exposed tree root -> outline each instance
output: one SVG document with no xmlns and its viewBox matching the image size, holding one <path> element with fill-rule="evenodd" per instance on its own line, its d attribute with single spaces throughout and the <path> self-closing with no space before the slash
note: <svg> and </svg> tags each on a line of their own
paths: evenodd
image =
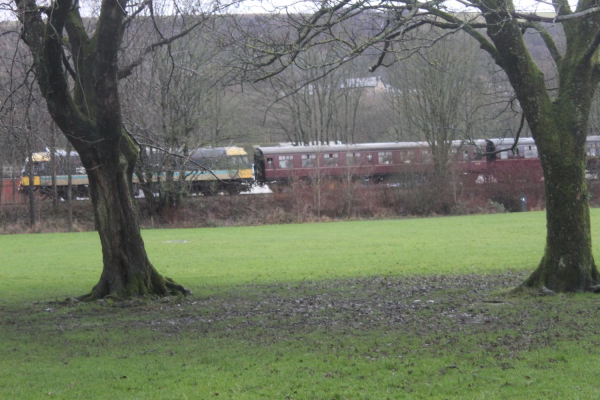
<svg viewBox="0 0 600 400">
<path fill-rule="evenodd" d="M 96 300 L 93 296 L 93 292 L 92 292 L 76 297 L 76 300 L 84 302 L 88 302 Z"/>
<path fill-rule="evenodd" d="M 177 283 L 172 279 L 167 277 L 163 277 L 152 268 L 152 278 L 136 282 L 130 282 L 127 286 L 116 288 L 111 288 L 106 281 L 102 280 L 93 288 L 91 292 L 78 297 L 75 299 L 84 302 L 89 302 L 104 299 L 110 299 L 116 301 L 122 301 L 131 298 L 156 297 L 177 296 L 181 295 L 186 296 L 192 294 L 192 291 Z"/>
<path fill-rule="evenodd" d="M 172 280 L 171 278 L 165 277 L 165 285 L 170 292 L 174 295 L 181 294 L 185 296 L 193 294 L 191 290 L 187 289 L 181 285 Z"/>
<path fill-rule="evenodd" d="M 541 261 L 538 267 L 520 287 L 524 289 L 527 288 L 538 289 L 543 293 L 548 293 L 589 292 L 600 293 L 600 274 L 593 260 L 589 263 L 588 268 L 581 267 L 581 262 L 571 261 L 566 257 L 562 257 L 558 262 L 554 260 L 548 262 L 544 256 Z"/>
</svg>

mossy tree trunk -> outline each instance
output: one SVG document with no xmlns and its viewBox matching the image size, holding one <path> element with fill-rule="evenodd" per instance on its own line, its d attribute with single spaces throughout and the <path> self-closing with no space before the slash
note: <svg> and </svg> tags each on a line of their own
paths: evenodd
<svg viewBox="0 0 600 400">
<path fill-rule="evenodd" d="M 563 23 L 567 45 L 564 54 L 560 53 L 552 38 L 537 25 L 524 23 L 508 16 L 515 9 L 511 0 L 484 0 L 483 4 L 496 12 L 486 14 L 487 32 L 495 46 L 493 56 L 506 73 L 514 89 L 537 145 L 544 173 L 547 211 L 547 235 L 544 255 L 538 267 L 523 285 L 533 287 L 545 286 L 554 291 L 567 292 L 592 290 L 600 281 L 592 252 L 588 193 L 585 178 L 586 154 L 586 142 L 591 105 L 599 79 L 597 50 L 600 27 L 600 18 L 597 13 L 588 18 L 572 19 Z M 525 28 L 532 28 L 542 32 L 542 36 L 556 64 L 559 76 L 558 93 L 551 96 L 546 86 L 545 78 L 528 52 L 523 39 Z M 578 11 L 583 11 L 596 4 L 589 0 L 579 1 Z M 570 13 L 570 9 L 561 5 L 558 13 Z"/>
<path fill-rule="evenodd" d="M 469 2 L 481 11 L 485 21 L 487 37 L 466 22 L 435 7 L 430 12 L 448 23 L 445 28 L 461 28 L 479 42 L 481 48 L 490 54 L 498 66 L 504 70 L 513 88 L 536 142 L 544 173 L 547 210 L 547 234 L 545 251 L 539 266 L 522 286 L 545 287 L 558 292 L 574 292 L 594 289 L 600 282 L 600 278 L 592 252 L 588 193 L 585 178 L 586 156 L 586 142 L 591 105 L 600 77 L 600 69 L 598 49 L 600 42 L 600 17 L 595 0 L 580 0 L 574 12 L 566 0 L 553 1 L 558 16 L 551 21 L 562 23 L 566 40 L 565 52 L 561 52 L 546 28 L 539 23 L 540 16 L 517 14 L 512 0 L 483 0 Z M 522 37 L 527 30 L 540 35 L 558 71 L 558 91 L 546 88 L 546 78 L 532 58 Z"/>
<path fill-rule="evenodd" d="M 545 286 L 555 291 L 563 292 L 576 291 L 588 291 L 600 282 L 600 276 L 596 267 L 592 252 L 589 208 L 587 186 L 585 179 L 585 146 L 574 143 L 568 145 L 562 140 L 561 151 L 563 157 L 545 157 L 543 162 L 545 182 L 546 200 L 547 237 L 544 255 L 537 269 L 523 285 L 532 287 Z"/>
<path fill-rule="evenodd" d="M 452 144 L 452 136 L 444 134 L 444 138 L 440 141 L 433 139 L 428 141 L 432 154 L 434 169 L 434 177 L 437 182 L 445 182 L 447 179 L 450 155 Z M 442 128 L 441 130 L 446 130 Z"/>
<path fill-rule="evenodd" d="M 163 278 L 154 268 L 147 257 L 138 222 L 138 214 L 132 187 L 132 176 L 137 158 L 137 145 L 127 136 L 122 136 L 118 151 L 109 151 L 100 144 L 98 151 L 90 153 L 85 163 L 92 163 L 103 167 L 88 170 L 90 193 L 94 208 L 96 223 L 102 246 L 104 268 L 100 281 L 86 298 L 100 298 L 110 295 L 125 297 L 144 295 L 166 295 L 176 292 L 186 293 L 185 289 L 168 278 Z"/>
<path fill-rule="evenodd" d="M 89 177 L 89 187 L 102 247 L 104 268 L 99 282 L 85 299 L 96 299 L 109 295 L 123 297 L 142 295 L 165 295 L 173 293 L 187 293 L 186 289 L 158 273 L 148 259 L 140 232 L 137 210 L 133 194 L 132 177 L 139 150 L 130 136 L 123 130 L 119 98 L 117 56 L 124 29 L 123 21 L 127 0 L 103 0 L 97 26 L 90 37 L 85 29 L 76 4 L 69 0 L 56 0 L 49 9 L 39 9 L 34 0 L 16 0 L 23 29 L 23 36 L 33 55 L 35 72 L 51 116 L 79 154 Z M 65 69 L 66 58 L 63 53 L 67 47 L 71 53 L 73 65 Z M 67 69 L 75 82 L 72 95 L 66 77 Z M 41 17 L 41 12 L 46 12 L 46 18 Z"/>
</svg>

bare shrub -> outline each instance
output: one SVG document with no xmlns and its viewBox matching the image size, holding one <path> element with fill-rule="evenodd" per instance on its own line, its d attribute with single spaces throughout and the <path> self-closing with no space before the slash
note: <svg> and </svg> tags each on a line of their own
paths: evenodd
<svg viewBox="0 0 600 400">
<path fill-rule="evenodd" d="M 300 223 L 350 219 L 371 219 L 394 218 L 402 216 L 451 215 L 520 211 L 520 197 L 526 197 L 529 211 L 544 208 L 544 187 L 542 181 L 533 176 L 522 175 L 515 181 L 502 181 L 495 178 L 464 174 L 443 182 L 418 178 L 412 181 L 406 180 L 400 184 L 370 183 L 360 180 L 343 181 L 330 179 L 321 179 L 318 186 L 312 181 L 298 180 L 283 188 L 282 192 L 264 195 L 216 196 L 195 196 L 184 198 L 180 207 L 173 207 L 161 215 L 154 215 L 147 210 L 147 202 L 138 201 L 142 228 L 184 228 Z M 41 201 L 39 207 L 40 220 L 33 229 L 29 228 L 27 206 L 23 204 L 7 205 L 0 212 L 0 234 L 67 231 L 67 207 L 61 207 L 58 213 L 53 213 L 51 201 Z M 89 201 L 78 201 L 73 203 L 74 231 L 89 231 L 95 229 L 92 206 Z M 600 199 L 600 183 L 593 181 L 588 184 L 593 205 L 595 199 Z"/>
</svg>

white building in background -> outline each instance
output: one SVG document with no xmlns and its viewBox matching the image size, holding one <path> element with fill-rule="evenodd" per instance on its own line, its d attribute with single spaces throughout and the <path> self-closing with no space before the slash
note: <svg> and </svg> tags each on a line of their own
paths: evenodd
<svg viewBox="0 0 600 400">
<path fill-rule="evenodd" d="M 388 86 L 384 83 L 382 78 L 379 76 L 373 76 L 375 77 L 355 78 L 351 78 L 344 81 L 340 86 L 340 88 L 345 89 L 362 89 L 366 90 L 370 93 L 383 93 L 389 90 Z"/>
</svg>

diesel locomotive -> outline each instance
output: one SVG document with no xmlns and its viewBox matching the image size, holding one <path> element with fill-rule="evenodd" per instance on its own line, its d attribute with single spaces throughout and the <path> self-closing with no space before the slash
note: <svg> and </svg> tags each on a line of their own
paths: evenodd
<svg viewBox="0 0 600 400">
<path fill-rule="evenodd" d="M 192 152 L 186 157 L 179 155 L 176 163 L 171 163 L 172 167 L 154 168 L 155 172 L 145 173 L 142 180 L 135 173 L 132 180 L 136 185 L 143 181 L 157 184 L 164 182 L 167 178 L 185 182 L 189 193 L 209 195 L 224 192 L 231 194 L 237 194 L 246 190 L 250 187 L 253 181 L 252 167 L 245 149 L 238 147 L 222 147 L 220 148 L 201 148 Z M 66 198 L 69 171 L 72 178 L 72 189 L 75 197 L 87 197 L 89 181 L 86 172 L 77 153 L 72 151 L 68 159 L 65 151 L 56 151 L 55 155 L 56 173 L 56 184 L 59 197 Z M 31 188 L 43 195 L 52 195 L 52 171 L 51 156 L 49 152 L 32 153 L 31 162 L 27 159 L 23 168 L 20 183 L 22 192 L 27 193 Z M 147 150 L 146 162 L 153 163 L 152 152 Z M 29 172 L 30 167 L 33 173 L 33 185 L 30 185 Z"/>
</svg>

